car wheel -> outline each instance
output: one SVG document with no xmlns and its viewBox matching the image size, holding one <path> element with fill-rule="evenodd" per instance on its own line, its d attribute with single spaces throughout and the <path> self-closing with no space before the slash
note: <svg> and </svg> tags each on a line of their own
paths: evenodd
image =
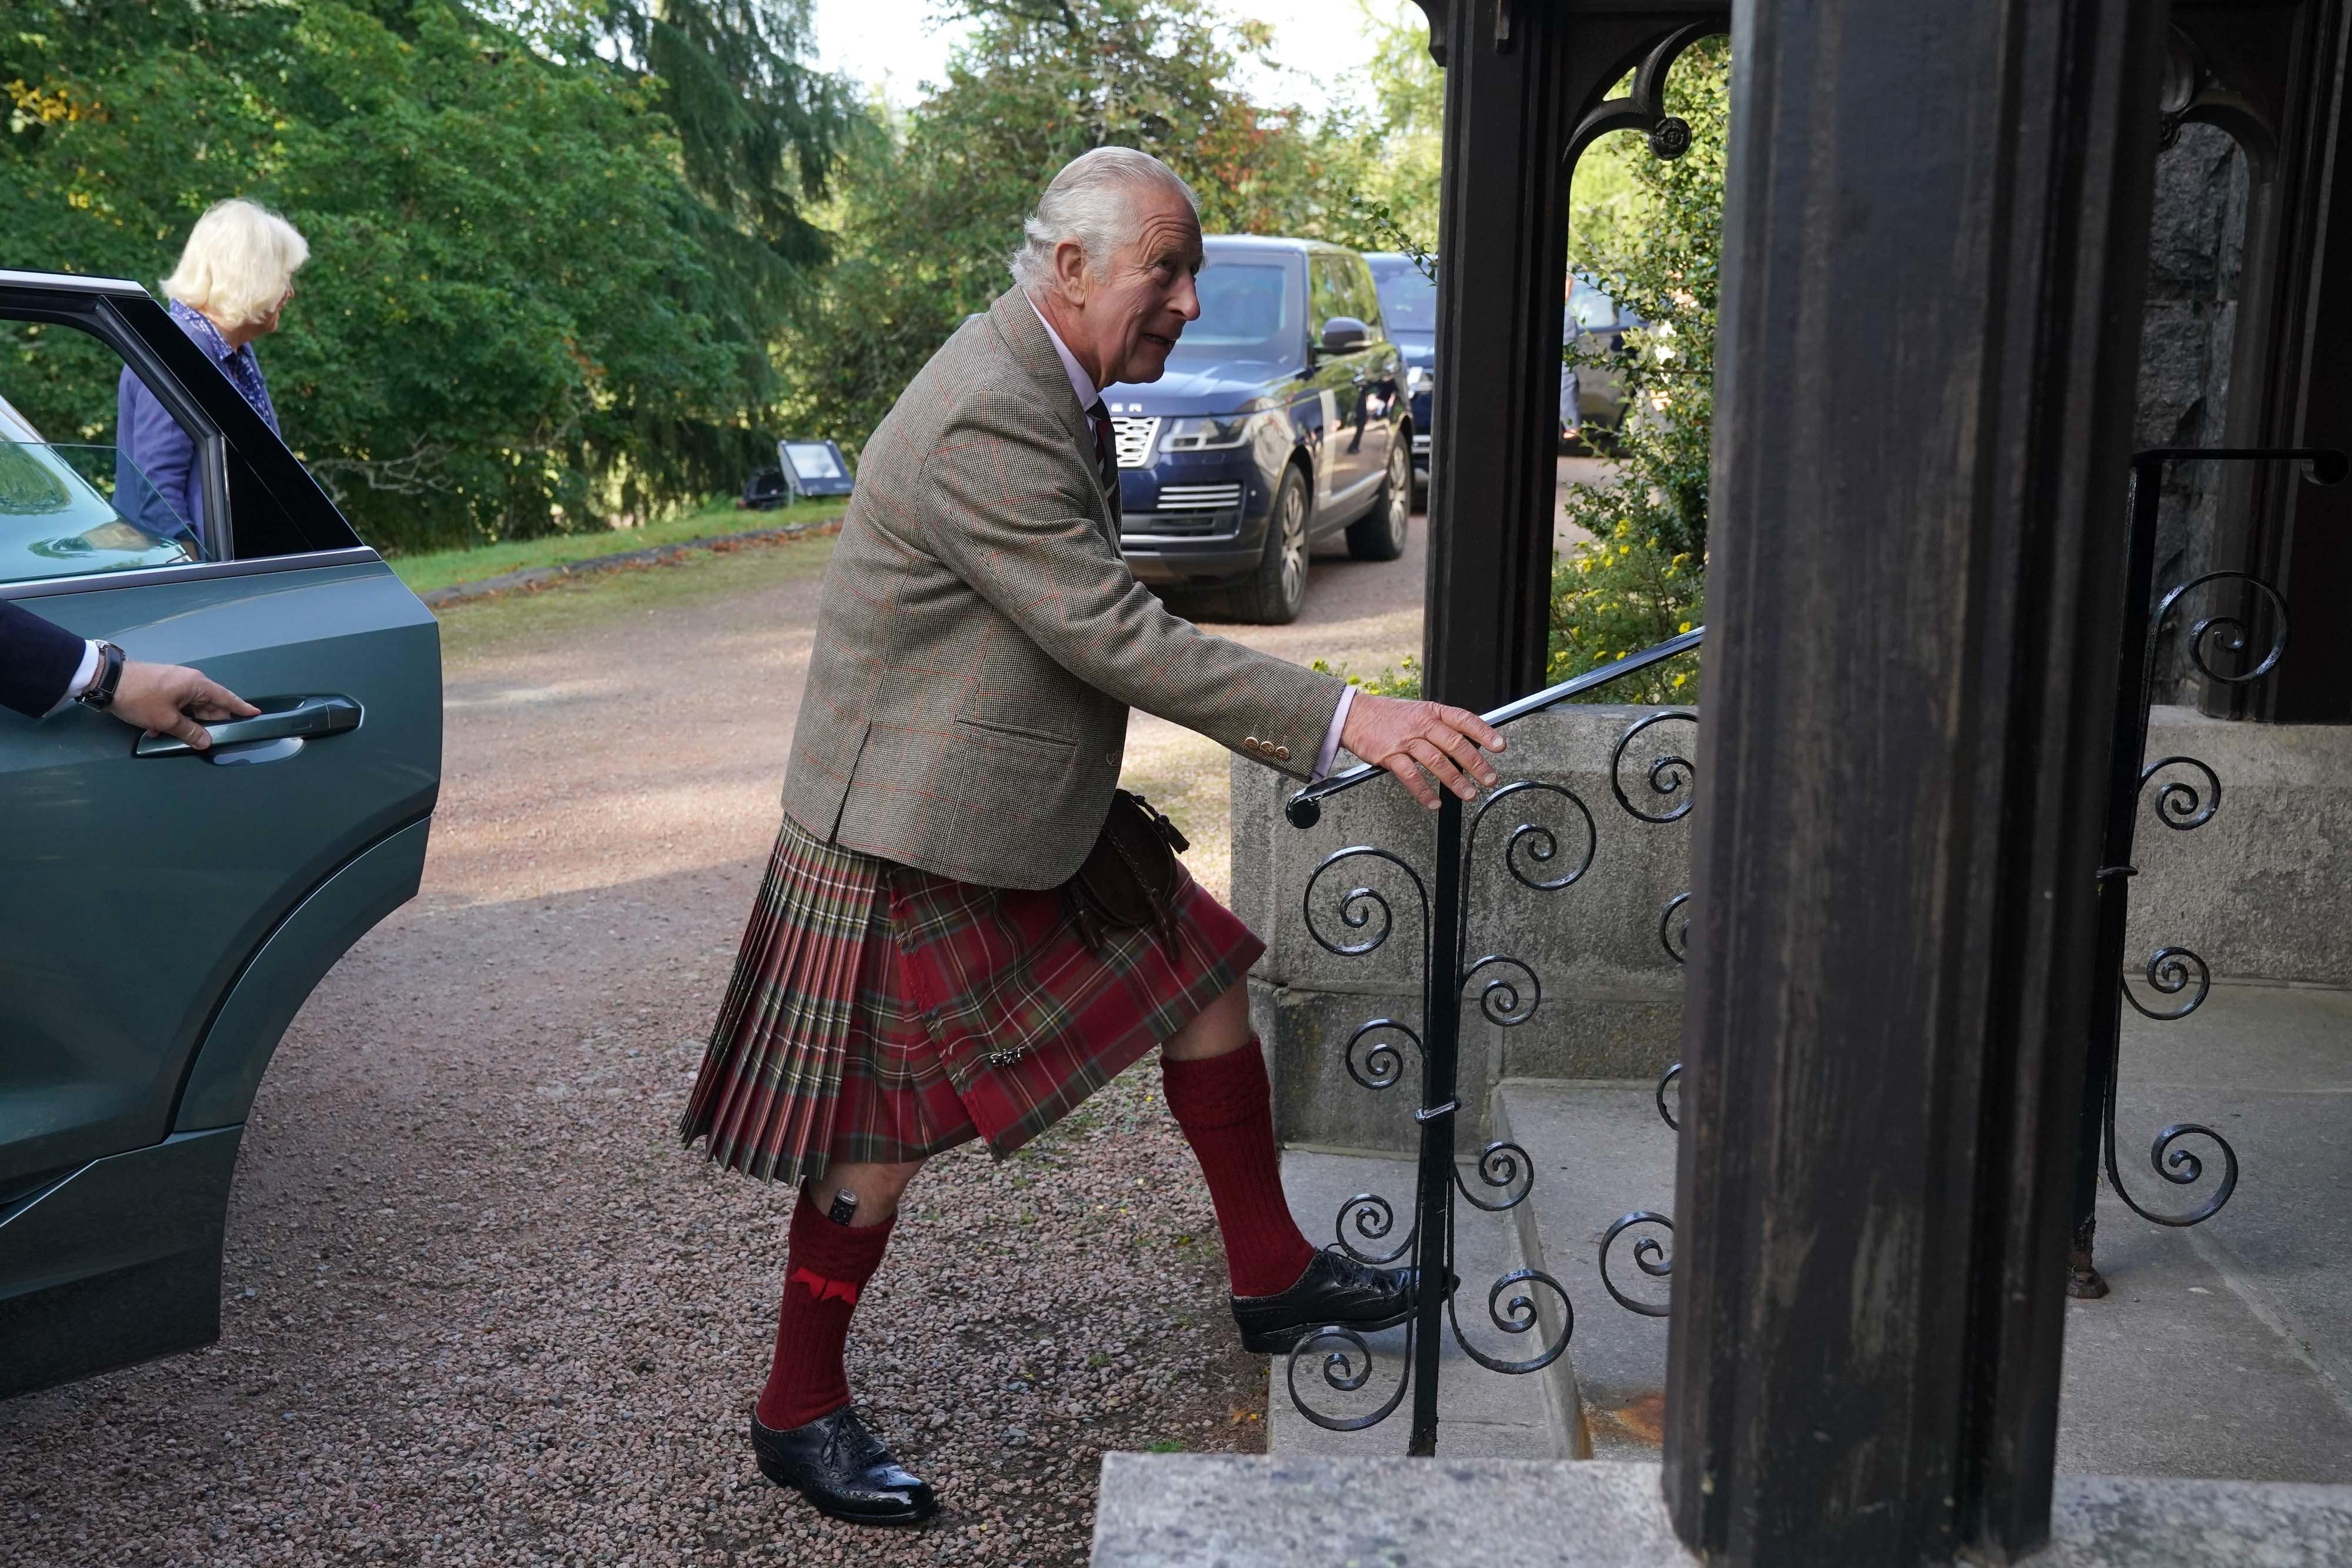
<svg viewBox="0 0 2352 1568">
<path fill-rule="evenodd" d="M 1306 477 L 1297 466 L 1287 466 L 1277 490 L 1261 560 L 1252 578 L 1235 594 L 1242 619 L 1264 624 L 1286 624 L 1296 620 L 1304 605 L 1307 570 L 1309 500 Z"/>
<path fill-rule="evenodd" d="M 1391 441 L 1391 451 L 1384 484 L 1370 512 L 1345 530 L 1349 554 L 1359 560 L 1383 561 L 1398 559 L 1404 552 L 1410 519 L 1412 489 L 1409 444 L 1402 440 Z"/>
</svg>

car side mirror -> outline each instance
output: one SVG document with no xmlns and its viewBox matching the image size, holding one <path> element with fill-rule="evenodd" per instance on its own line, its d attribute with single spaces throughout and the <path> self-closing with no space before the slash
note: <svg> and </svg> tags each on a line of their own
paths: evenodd
<svg viewBox="0 0 2352 1568">
<path fill-rule="evenodd" d="M 1367 347 L 1371 340 L 1370 329 L 1363 320 L 1347 316 L 1334 316 L 1326 322 L 1321 340 L 1321 351 L 1328 356 L 1358 351 Z"/>
</svg>

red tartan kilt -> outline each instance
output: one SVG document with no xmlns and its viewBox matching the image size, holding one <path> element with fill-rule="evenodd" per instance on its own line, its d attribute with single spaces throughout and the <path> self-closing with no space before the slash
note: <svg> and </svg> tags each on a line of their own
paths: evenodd
<svg viewBox="0 0 2352 1568">
<path fill-rule="evenodd" d="M 710 1158 L 753 1176 L 792 1183 L 820 1176 L 830 1162 L 912 1162 L 980 1137 L 1001 1157 L 1027 1143 L 1241 980 L 1264 949 L 1241 920 L 1184 876 L 1173 952 L 1147 931 L 1113 934 L 1092 954 L 1065 913 L 1059 892 L 994 889 L 954 881 L 820 841 L 785 817 L 680 1129 L 688 1143 L 708 1135 Z"/>
</svg>

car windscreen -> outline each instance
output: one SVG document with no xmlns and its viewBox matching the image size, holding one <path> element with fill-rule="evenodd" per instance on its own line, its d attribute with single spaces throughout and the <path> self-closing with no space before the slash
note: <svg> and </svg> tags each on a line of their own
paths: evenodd
<svg viewBox="0 0 2352 1568">
<path fill-rule="evenodd" d="M 1303 303 L 1297 266 L 1286 257 L 1223 260 L 1212 254 L 1197 278 L 1202 315 L 1183 330 L 1171 359 L 1201 361 L 1255 360 L 1279 363 L 1297 359 L 1304 340 Z"/>
<path fill-rule="evenodd" d="M 1386 326 L 1392 331 L 1432 333 L 1435 332 L 1436 289 L 1434 282 L 1422 274 L 1408 259 L 1382 259 L 1370 262 L 1375 285 Z"/>
</svg>

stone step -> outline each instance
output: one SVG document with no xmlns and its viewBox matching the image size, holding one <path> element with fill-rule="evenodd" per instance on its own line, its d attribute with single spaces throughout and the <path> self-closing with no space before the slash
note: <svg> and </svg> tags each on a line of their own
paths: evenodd
<svg viewBox="0 0 2352 1568">
<path fill-rule="evenodd" d="M 1672 1532 L 1657 1465 L 1466 1458 L 1443 1464 L 1401 1458 L 1108 1453 L 1103 1459 L 1091 1568 L 1328 1568 L 1334 1564 L 1412 1568 L 1540 1564 L 1552 1568 L 1699 1568 Z M 2062 1475 L 2056 1480 L 2050 1544 L 2030 1559 L 2036 1568 L 2212 1568 L 2217 1564 L 2336 1565 L 2352 1560 L 2352 1487 Z"/>
<path fill-rule="evenodd" d="M 1621 1308 L 1604 1288 L 1599 1265 L 1599 1243 L 1615 1220 L 1633 1211 L 1673 1212 L 1676 1135 L 1659 1117 L 1653 1082 L 1506 1079 L 1495 1089 L 1494 1134 L 1525 1149 L 1537 1175 L 1534 1191 L 1517 1211 L 1522 1249 L 1566 1288 L 1577 1312 L 1572 1346 L 1593 1457 L 1612 1459 L 1656 1459 L 1660 1451 L 1668 1322 Z M 1667 1281 L 1643 1274 L 1633 1253 L 1643 1236 L 1658 1237 L 1672 1256 L 1671 1237 L 1654 1226 L 1621 1235 L 1610 1257 L 1610 1276 L 1629 1297 L 1654 1304 L 1668 1301 Z"/>
<path fill-rule="evenodd" d="M 2174 1190 L 2151 1169 L 2147 1152 L 2158 1128 L 2192 1120 L 2223 1130 L 2242 1163 L 2234 1200 L 2207 1224 L 2185 1230 L 2153 1226 L 2103 1193 L 2096 1250 L 2113 1293 L 2099 1301 L 2069 1301 L 2057 1458 L 2062 1471 L 2352 1483 L 2352 1141 L 2342 1134 L 2352 1108 L 2352 995 L 2316 988 L 2217 984 L 2204 1007 L 2184 1019 L 2163 1023 L 2126 1015 L 2116 1128 L 2125 1179 L 2144 1204 L 2178 1213 L 2208 1190 L 2221 1164 L 2209 1144 L 2183 1142 L 2210 1169 L 2194 1193 Z M 1538 1183 L 1520 1210 L 1521 1251 L 1569 1290 L 1578 1315 L 1571 1350 L 1594 1456 L 1605 1458 L 1656 1458 L 1665 1372 L 1666 1321 L 1630 1314 L 1609 1297 L 1598 1269 L 1600 1242 L 1616 1218 L 1637 1208 L 1672 1213 L 1676 1137 L 1658 1117 L 1652 1083 L 1505 1078 L 1495 1092 L 1495 1133 L 1527 1149 Z M 1628 1293 L 1663 1301 L 1667 1281 L 1645 1278 L 1634 1265 L 1629 1234 L 1612 1249 L 1611 1275 Z"/>
<path fill-rule="evenodd" d="M 1449 1331 L 1441 1344 L 1438 1449 L 1444 1457 L 1549 1459 L 1589 1457 L 1574 1416 L 1580 1408 L 1570 1353 L 1538 1372 L 1513 1375 L 1491 1371 L 1465 1355 Z M 1290 1206 L 1311 1241 L 1322 1246 L 1333 1240 L 1351 1198 L 1369 1192 L 1389 1201 L 1394 1222 L 1385 1238 L 1369 1237 L 1351 1228 L 1348 1237 L 1359 1251 L 1377 1256 L 1398 1248 L 1412 1227 L 1415 1165 L 1393 1156 L 1291 1149 L 1283 1155 L 1283 1177 Z M 1484 1354 L 1500 1360 L 1528 1360 L 1559 1332 L 1556 1321 L 1520 1335 L 1497 1331 L 1485 1306 L 1492 1281 L 1528 1264 L 1520 1251 L 1521 1229 L 1507 1217 L 1486 1214 L 1456 1198 L 1455 1268 L 1463 1282 L 1456 1304 L 1461 1329 Z M 1267 1435 L 1270 1454 L 1326 1457 L 1402 1455 L 1407 1449 L 1412 1415 L 1410 1391 L 1389 1417 L 1361 1431 L 1334 1432 L 1303 1416 L 1290 1394 L 1290 1357 L 1270 1357 Z M 1319 1349 L 1297 1357 L 1295 1384 L 1305 1403 L 1320 1413 L 1343 1418 L 1370 1413 L 1399 1388 L 1405 1375 L 1406 1329 L 1400 1327 L 1367 1336 L 1372 1350 L 1371 1375 L 1353 1392 L 1332 1388 L 1323 1375 L 1328 1354 Z M 1364 1371 L 1352 1356 L 1343 1378 Z"/>
</svg>

